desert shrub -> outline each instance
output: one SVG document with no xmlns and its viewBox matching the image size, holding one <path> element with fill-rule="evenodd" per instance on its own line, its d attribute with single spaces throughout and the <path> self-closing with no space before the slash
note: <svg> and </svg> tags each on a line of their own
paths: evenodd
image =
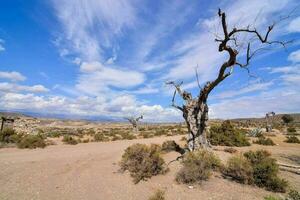
<svg viewBox="0 0 300 200">
<path fill-rule="evenodd" d="M 109 138 L 105 136 L 105 135 L 101 133 L 98 133 L 94 135 L 94 141 L 99 142 L 109 141 Z"/>
<path fill-rule="evenodd" d="M 57 132 L 49 132 L 48 134 L 47 132 L 47 137 L 54 138 L 62 136 L 61 135 L 61 133 Z"/>
<path fill-rule="evenodd" d="M 288 127 L 287 130 L 288 133 L 296 133 L 296 131 L 295 127 Z"/>
<path fill-rule="evenodd" d="M 160 129 L 156 129 L 154 135 L 156 136 L 160 136 L 168 134 L 167 133 L 167 131 L 163 128 L 158 128 Z"/>
<path fill-rule="evenodd" d="M 161 150 L 159 146 L 153 144 L 149 146 L 142 144 L 135 144 L 127 148 L 122 156 L 122 159 L 120 163 L 121 169 L 123 171 L 128 170 L 133 178 L 134 179 L 134 183 L 137 183 L 142 180 L 146 180 L 151 177 L 160 174 L 164 174 L 167 170 L 165 163 L 163 159 L 160 155 Z"/>
<path fill-rule="evenodd" d="M 135 135 L 131 134 L 128 132 L 120 132 L 119 134 L 121 135 L 122 139 L 130 140 L 137 139 L 137 137 Z"/>
<path fill-rule="evenodd" d="M 165 196 L 164 198 L 165 192 L 161 190 L 157 190 L 154 195 L 153 195 L 147 200 L 165 200 Z"/>
<path fill-rule="evenodd" d="M 112 137 L 112 141 L 121 140 L 122 139 L 119 135 L 115 135 Z"/>
<path fill-rule="evenodd" d="M 78 144 L 78 142 L 75 138 L 71 136 L 66 135 L 64 136 L 62 141 L 66 144 L 74 145 Z"/>
<path fill-rule="evenodd" d="M 265 197 L 264 196 L 264 200 L 283 200 L 283 199 L 279 197 L 275 197 L 270 195 Z"/>
<path fill-rule="evenodd" d="M 290 136 L 286 137 L 286 138 L 285 142 L 290 143 L 300 143 L 300 139 L 299 141 L 298 137 L 294 136 Z"/>
<path fill-rule="evenodd" d="M 88 143 L 90 141 L 87 137 L 87 139 L 84 139 L 83 138 L 82 143 Z"/>
<path fill-rule="evenodd" d="M 46 143 L 44 139 L 41 135 L 27 135 L 23 136 L 20 140 L 17 145 L 19 149 L 20 148 L 27 148 L 31 149 L 38 148 L 42 148 L 46 147 Z"/>
<path fill-rule="evenodd" d="M 0 131 L 0 142 L 7 143 L 17 143 L 19 139 L 19 138 L 17 134 L 14 129 L 10 128 L 5 128 L 4 130 Z"/>
<path fill-rule="evenodd" d="M 208 179 L 211 175 L 212 171 L 217 169 L 221 166 L 221 162 L 218 157 L 217 157 L 211 152 L 203 150 L 198 150 L 200 151 L 191 152 L 187 153 L 184 157 L 184 158 L 182 162 L 183 166 L 179 171 L 176 176 L 176 181 L 180 183 L 192 184 L 193 183 L 200 183 L 204 180 L 208 180 Z"/>
<path fill-rule="evenodd" d="M 283 115 L 281 118 L 284 122 L 286 124 L 288 124 L 294 120 L 294 119 L 291 115 L 287 114 Z"/>
<path fill-rule="evenodd" d="M 184 135 L 183 137 L 181 137 L 180 141 L 187 141 L 187 139 Z"/>
<path fill-rule="evenodd" d="M 244 155 L 248 160 L 250 162 L 253 169 L 253 174 L 254 182 L 257 186 L 261 187 L 265 187 L 268 190 L 276 192 L 284 192 L 286 191 L 287 183 L 284 179 L 280 179 L 278 176 L 279 167 L 275 159 L 271 158 L 269 153 L 267 151 L 261 150 L 257 150 L 259 151 L 249 151 L 245 153 L 244 154 Z"/>
<path fill-rule="evenodd" d="M 174 140 L 170 140 L 163 142 L 162 147 L 162 151 L 167 152 L 175 151 L 181 154 L 184 154 L 185 152 L 185 150 L 180 147 Z"/>
<path fill-rule="evenodd" d="M 246 184 L 252 184 L 253 182 L 253 169 L 249 161 L 242 155 L 238 155 L 231 157 L 227 162 L 227 163 L 225 167 L 222 171 L 223 175 L 231 177 L 234 180 L 241 183 Z"/>
<path fill-rule="evenodd" d="M 298 191 L 294 190 L 290 190 L 288 194 L 288 198 L 285 200 L 300 200 L 300 193 Z"/>
<path fill-rule="evenodd" d="M 211 144 L 215 145 L 228 146 L 239 146 L 237 147 L 244 146 L 249 146 L 250 144 L 247 138 L 246 137 L 245 131 L 240 130 L 242 129 L 237 129 L 229 122 L 231 121 L 226 120 L 220 125 L 215 125 L 210 128 L 209 141 L 210 139 Z"/>
<path fill-rule="evenodd" d="M 224 151 L 230 153 L 236 153 L 237 151 L 237 150 L 231 147 L 227 147 L 229 148 L 225 148 Z"/>
<path fill-rule="evenodd" d="M 260 137 L 259 136 L 258 140 L 254 141 L 255 144 L 265 145 L 270 146 L 274 146 L 275 144 L 272 139 L 264 137 L 264 136 Z"/>
</svg>

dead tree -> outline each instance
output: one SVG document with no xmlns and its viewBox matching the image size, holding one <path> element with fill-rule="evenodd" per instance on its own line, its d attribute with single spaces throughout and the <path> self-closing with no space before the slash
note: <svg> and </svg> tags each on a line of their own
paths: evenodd
<svg viewBox="0 0 300 200">
<path fill-rule="evenodd" d="M 273 117 L 275 116 L 275 112 L 269 112 L 265 114 L 267 115 L 265 117 L 266 121 L 266 132 L 271 132 L 272 130 L 272 125 Z"/>
<path fill-rule="evenodd" d="M 126 119 L 130 122 L 133 127 L 133 131 L 136 132 L 138 132 L 138 121 L 141 119 L 143 119 L 143 115 L 140 116 L 136 118 L 132 117 L 125 117 L 125 119 Z"/>
<path fill-rule="evenodd" d="M 201 88 L 198 79 L 198 75 L 196 72 L 198 84 L 200 90 L 197 97 L 193 98 L 191 93 L 182 90 L 181 87 L 182 83 L 178 84 L 172 81 L 165 84 L 174 85 L 175 89 L 172 101 L 172 106 L 181 111 L 182 113 L 188 128 L 188 147 L 190 151 L 193 151 L 200 148 L 209 148 L 210 146 L 207 137 L 208 106 L 207 101 L 209 95 L 212 90 L 233 73 L 233 68 L 237 66 L 247 70 L 250 75 L 248 66 L 253 56 L 262 50 L 266 50 L 263 46 L 267 46 L 277 44 L 284 46 L 288 43 L 287 42 L 275 41 L 269 41 L 269 36 L 276 23 L 274 23 L 268 27 L 266 33 L 264 34 L 259 33 L 256 28 L 252 28 L 248 26 L 244 28 L 237 28 L 235 27 L 229 30 L 226 19 L 226 14 L 219 9 L 218 13 L 222 26 L 222 37 L 217 37 L 215 40 L 219 45 L 218 51 L 221 53 L 225 52 L 228 54 L 228 58 L 220 67 L 217 77 L 212 81 L 206 82 Z M 241 54 L 245 61 L 244 63 L 238 62 L 239 48 L 237 36 L 242 34 L 248 35 L 252 38 L 248 40 L 244 55 Z M 177 92 L 184 101 L 184 106 L 179 106 L 175 104 L 175 97 Z M 255 42 L 259 43 L 259 47 L 253 50 L 251 45 Z"/>
</svg>

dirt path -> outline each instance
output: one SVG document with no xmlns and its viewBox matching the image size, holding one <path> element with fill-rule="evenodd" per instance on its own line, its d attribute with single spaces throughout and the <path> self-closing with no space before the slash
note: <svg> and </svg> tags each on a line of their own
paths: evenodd
<svg viewBox="0 0 300 200">
<path fill-rule="evenodd" d="M 177 184 L 174 180 L 175 174 L 181 166 L 178 162 L 170 164 L 170 171 L 165 175 L 157 176 L 152 178 L 146 182 L 141 182 L 137 185 L 133 184 L 132 180 L 128 173 L 122 174 L 118 172 L 118 163 L 125 148 L 134 143 L 161 143 L 168 139 L 173 139 L 178 140 L 183 136 L 174 136 L 176 137 L 141 139 L 143 140 L 120 141 L 101 143 L 95 143 L 79 144 L 74 146 L 70 145 L 58 145 L 50 146 L 44 149 L 24 150 L 13 148 L 0 149 L 0 199 L 19 200 L 40 199 L 44 200 L 65 199 L 79 200 L 92 199 L 131 199 L 146 200 L 159 188 L 165 190 L 167 199 L 199 199 L 245 200 L 252 199 L 261 199 L 270 193 L 262 189 L 251 186 L 243 185 L 218 177 L 213 177 L 202 185 L 190 189 L 186 186 Z M 176 152 L 164 155 L 166 162 L 176 158 Z M 216 151 L 223 160 L 231 155 L 220 151 Z M 299 155 L 300 152 L 294 152 L 300 149 L 296 145 L 291 151 Z M 298 181 L 300 176 L 286 174 Z"/>
</svg>

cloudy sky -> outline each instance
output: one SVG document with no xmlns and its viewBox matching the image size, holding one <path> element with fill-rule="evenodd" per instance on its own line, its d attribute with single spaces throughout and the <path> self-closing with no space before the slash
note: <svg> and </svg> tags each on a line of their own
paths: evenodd
<svg viewBox="0 0 300 200">
<path fill-rule="evenodd" d="M 271 33 L 270 38 L 276 40 L 295 40 L 285 49 L 279 46 L 273 46 L 252 61 L 250 68 L 252 76 L 235 66 L 234 73 L 214 90 L 209 98 L 210 118 L 260 117 L 271 110 L 277 113 L 300 112 L 300 4 L 298 0 L 221 0 L 174 0 L 170 1 L 150 0 L 52 0 L 45 1 L 35 0 L 1 0 L 0 7 L 0 110 L 28 112 L 44 115 L 61 116 L 72 118 L 105 119 L 119 119 L 125 116 L 143 114 L 146 121 L 178 121 L 182 119 L 181 114 L 170 106 L 174 88 L 164 85 L 165 81 L 184 81 L 183 88 L 196 96 L 199 90 L 194 71 L 198 71 L 200 85 L 215 78 L 219 67 L 226 59 L 227 54 L 219 54 L 217 43 L 213 40 L 218 36 L 222 36 L 217 11 L 219 7 L 227 13 L 229 27 L 256 27 L 260 32 L 265 32 L 270 24 L 290 14 L 288 19 L 280 21 Z M 239 35 L 240 55 L 238 59 L 242 61 L 244 53 L 243 42 L 248 36 Z M 183 103 L 178 98 L 178 104 Z"/>
</svg>

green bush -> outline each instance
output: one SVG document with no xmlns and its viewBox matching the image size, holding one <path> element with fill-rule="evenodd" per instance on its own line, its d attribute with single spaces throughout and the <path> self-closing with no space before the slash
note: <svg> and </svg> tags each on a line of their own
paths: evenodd
<svg viewBox="0 0 300 200">
<path fill-rule="evenodd" d="M 165 200 L 165 196 L 164 198 L 165 192 L 161 190 L 157 190 L 154 195 L 153 195 L 147 200 Z"/>
<path fill-rule="evenodd" d="M 296 133 L 296 131 L 295 127 L 288 127 L 287 130 L 288 133 Z"/>
<path fill-rule="evenodd" d="M 105 136 L 105 135 L 101 133 L 98 133 L 94 135 L 94 141 L 99 142 L 109 141 L 109 138 Z"/>
<path fill-rule="evenodd" d="M 61 133 L 57 132 L 49 132 L 48 134 L 47 132 L 47 137 L 54 138 L 62 136 L 61 135 Z"/>
<path fill-rule="evenodd" d="M 230 177 L 234 180 L 240 183 L 247 184 L 252 184 L 254 180 L 253 179 L 253 169 L 249 161 L 242 155 L 238 155 L 231 157 L 227 162 L 227 163 L 225 167 L 222 171 L 225 176 L 229 176 Z"/>
<path fill-rule="evenodd" d="M 78 141 L 74 138 L 71 136 L 66 135 L 64 136 L 62 141 L 66 144 L 74 145 L 78 144 Z"/>
<path fill-rule="evenodd" d="M 178 145 L 174 140 L 170 140 L 163 142 L 162 147 L 162 151 L 167 152 L 175 151 L 181 154 L 184 154 L 185 152 L 185 150 Z"/>
<path fill-rule="evenodd" d="M 128 170 L 133 178 L 134 179 L 134 183 L 137 183 L 142 180 L 146 180 L 151 177 L 160 174 L 164 174 L 167 170 L 165 163 L 163 159 L 160 155 L 161 150 L 159 146 L 153 144 L 149 146 L 142 144 L 135 144 L 131 146 L 130 146 L 126 149 L 124 154 L 122 155 L 122 159 L 120 163 L 121 170 L 123 171 Z"/>
<path fill-rule="evenodd" d="M 39 135 L 26 135 L 22 137 L 18 143 L 18 145 L 17 143 L 18 148 L 27 148 L 31 149 L 38 148 L 42 148 L 46 147 L 46 143 L 43 137 Z"/>
<path fill-rule="evenodd" d="M 275 144 L 272 139 L 264 137 L 265 136 L 262 136 L 258 138 L 259 139 L 253 142 L 256 144 L 265 145 L 270 146 L 274 146 Z"/>
<path fill-rule="evenodd" d="M 300 143 L 300 140 L 295 136 L 290 136 L 286 137 L 286 138 L 285 142 L 290 143 Z"/>
<path fill-rule="evenodd" d="M 261 150 L 257 150 L 259 151 L 249 151 L 245 153 L 244 154 L 244 155 L 248 160 L 251 164 L 253 169 L 253 174 L 254 182 L 257 186 L 261 187 L 265 187 L 268 190 L 276 192 L 284 192 L 286 191 L 287 183 L 284 179 L 280 179 L 278 176 L 279 167 L 275 159 L 271 158 L 269 153 L 267 151 Z"/>
<path fill-rule="evenodd" d="M 191 152 L 187 153 L 184 157 L 184 158 L 182 162 L 183 166 L 177 174 L 176 177 L 176 181 L 180 183 L 192 184 L 193 183 L 200 183 L 204 180 L 209 180 L 207 179 L 211 176 L 212 170 L 217 170 L 221 166 L 221 162 L 218 157 L 217 157 L 211 152 L 203 150 L 198 150 L 200 151 Z"/>
<path fill-rule="evenodd" d="M 250 144 L 247 138 L 246 137 L 245 131 L 241 130 L 242 129 L 237 129 L 232 125 L 230 121 L 226 120 L 220 125 L 215 125 L 210 128 L 210 133 L 208 137 L 212 145 L 231 146 L 238 146 L 236 147 L 245 146 L 249 146 Z"/>
<path fill-rule="evenodd" d="M 10 128 L 6 128 L 0 132 L 0 142 L 7 143 L 16 143 L 20 140 L 21 136 L 16 133 L 14 129 Z"/>
<path fill-rule="evenodd" d="M 285 122 L 283 123 L 288 124 L 292 122 L 293 120 L 294 122 L 294 119 L 291 115 L 287 114 L 284 115 L 280 118 Z"/>
<path fill-rule="evenodd" d="M 122 132 L 118 133 L 120 134 L 122 138 L 121 139 L 127 140 L 131 140 L 136 139 L 138 138 L 134 135 L 128 132 Z"/>
<path fill-rule="evenodd" d="M 288 198 L 285 200 L 300 200 L 300 193 L 299 192 L 295 190 L 291 190 L 288 194 Z"/>
<path fill-rule="evenodd" d="M 279 197 L 275 197 L 270 195 L 265 197 L 264 196 L 264 200 L 283 200 L 283 199 Z"/>
</svg>

